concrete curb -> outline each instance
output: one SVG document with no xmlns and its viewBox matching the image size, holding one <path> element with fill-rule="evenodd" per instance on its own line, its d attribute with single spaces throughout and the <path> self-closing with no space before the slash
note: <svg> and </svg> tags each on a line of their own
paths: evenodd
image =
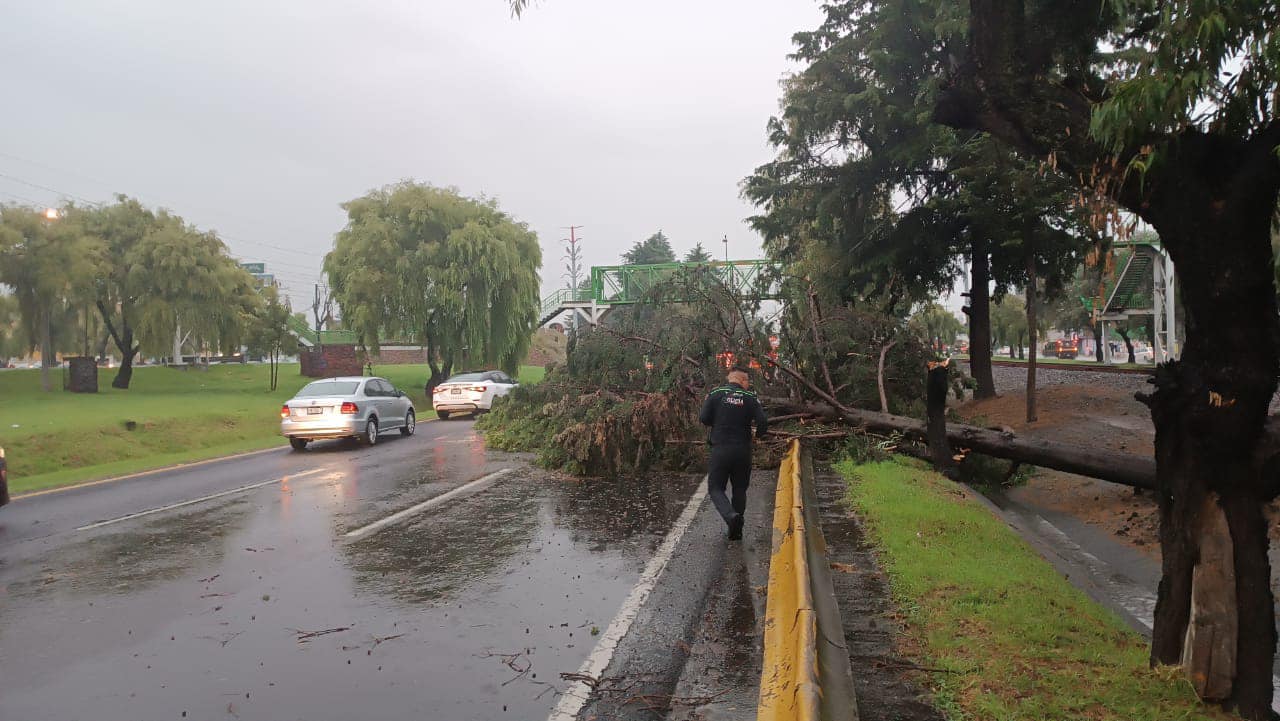
<svg viewBox="0 0 1280 721">
<path fill-rule="evenodd" d="M 793 440 L 779 472 L 774 514 L 773 553 L 770 563 L 758 721 L 857 721 L 858 715 L 847 648 L 843 645 L 843 629 L 833 586 L 812 483 L 812 462 L 798 440 Z"/>
</svg>

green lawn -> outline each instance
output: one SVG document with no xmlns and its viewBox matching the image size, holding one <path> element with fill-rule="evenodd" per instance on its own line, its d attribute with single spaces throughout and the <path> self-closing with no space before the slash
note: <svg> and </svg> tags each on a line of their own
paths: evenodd
<svg viewBox="0 0 1280 721">
<path fill-rule="evenodd" d="M 859 465 L 843 462 L 837 468 L 849 481 L 849 500 L 867 524 L 907 627 L 903 651 L 920 665 L 943 670 L 929 675 L 938 707 L 951 719 L 1101 719 L 1163 721 L 1167 719 L 1227 719 L 1236 717 L 1199 703 L 1189 685 L 1172 668 L 1148 669 L 1146 641 L 1071 585 L 1008 527 L 955 484 L 932 472 L 898 460 Z"/>
<path fill-rule="evenodd" d="M 267 365 L 215 365 L 206 370 L 182 370 L 160 367 L 136 368 L 131 389 L 122 392 L 109 387 L 115 371 L 102 371 L 99 394 L 73 394 L 57 390 L 46 394 L 40 390 L 39 370 L 0 371 L 0 444 L 8 453 L 11 493 L 19 493 L 285 444 L 279 433 L 279 407 L 310 379 L 300 377 L 298 364 L 281 365 L 279 389 L 269 392 Z M 374 372 L 410 394 L 421 419 L 435 417 L 422 391 L 429 372 L 424 365 L 377 365 Z M 540 367 L 523 367 L 519 377 L 524 382 L 538 382 L 545 371 Z M 133 431 L 125 426 L 132 420 Z"/>
</svg>

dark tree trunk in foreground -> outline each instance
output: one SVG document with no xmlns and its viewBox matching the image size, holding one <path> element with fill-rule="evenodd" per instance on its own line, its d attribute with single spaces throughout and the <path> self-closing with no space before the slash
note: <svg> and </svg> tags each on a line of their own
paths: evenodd
<svg viewBox="0 0 1280 721">
<path fill-rule="evenodd" d="M 1157 596 L 1151 662 L 1182 665 L 1201 698 L 1218 701 L 1249 719 L 1270 719 L 1276 634 L 1263 504 L 1276 496 L 1276 467 L 1255 462 L 1280 366 L 1280 331 L 1277 320 L 1270 228 L 1280 184 L 1280 169 L 1274 149 L 1280 144 L 1280 123 L 1273 122 L 1244 135 L 1231 135 L 1231 128 L 1178 129 L 1163 136 L 1154 131 L 1113 156 L 1089 134 L 1098 90 L 1056 80 L 1044 61 L 1069 41 L 1041 35 L 1022 0 L 970 0 L 969 52 L 942 95 L 934 118 L 956 128 L 986 130 L 1036 159 L 1052 158 L 1056 168 L 1090 187 L 1103 169 L 1113 198 L 1153 226 L 1175 262 L 1185 315 L 1186 340 L 1181 360 L 1159 366 L 1148 402 L 1154 423 L 1163 575 Z M 1139 173 L 1130 165 L 1147 148 L 1157 148 L 1160 160 Z"/>
<path fill-rule="evenodd" d="M 1141 397 L 1150 406 L 1156 431 L 1163 575 L 1158 594 L 1152 652 L 1153 663 L 1184 663 L 1197 691 L 1203 698 L 1221 700 L 1251 719 L 1269 717 L 1272 691 L 1272 662 L 1276 642 L 1264 502 L 1274 497 L 1274 474 L 1264 474 L 1256 460 L 1280 361 L 1269 229 L 1280 178 L 1273 162 L 1256 158 L 1252 173 L 1232 169 L 1251 166 L 1242 148 L 1201 140 L 1187 143 L 1170 160 L 1198 182 L 1155 188 L 1148 216 L 1174 258 L 1186 310 L 1187 339 L 1181 359 L 1157 368 L 1154 394 Z"/>
<path fill-rule="evenodd" d="M 990 276 L 990 261 L 986 238 L 975 229 L 971 256 L 971 287 L 968 307 L 965 309 L 969 319 L 970 347 L 970 372 L 976 383 L 974 399 L 992 398 L 996 396 L 993 377 L 989 286 Z"/>
<path fill-rule="evenodd" d="M 1096 321 L 1089 325 L 1095 342 L 1095 362 L 1102 363 L 1105 361 L 1103 351 L 1103 340 L 1101 328 L 1101 323 Z"/>
</svg>

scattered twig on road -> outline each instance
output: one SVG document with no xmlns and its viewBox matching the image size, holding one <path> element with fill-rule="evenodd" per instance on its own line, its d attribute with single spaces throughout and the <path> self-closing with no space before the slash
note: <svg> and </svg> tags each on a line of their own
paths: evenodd
<svg viewBox="0 0 1280 721">
<path fill-rule="evenodd" d="M 406 633 L 401 633 L 393 635 L 384 637 L 373 636 L 373 647 L 375 648 L 382 643 L 388 641 L 396 639 L 402 637 L 406 635 Z"/>
<path fill-rule="evenodd" d="M 600 685 L 600 679 L 586 674 L 571 672 L 563 672 L 559 675 L 561 679 L 571 681 L 580 681 L 586 684 L 594 690 Z"/>
<path fill-rule="evenodd" d="M 350 630 L 351 627 L 338 627 L 316 631 L 306 632 L 296 629 L 289 629 L 297 633 L 297 642 L 302 643 L 308 642 L 311 639 L 321 636 Z"/>
<path fill-rule="evenodd" d="M 220 577 L 220 574 L 216 574 L 207 578 L 197 579 L 197 583 L 209 583 L 215 580 Z"/>
</svg>

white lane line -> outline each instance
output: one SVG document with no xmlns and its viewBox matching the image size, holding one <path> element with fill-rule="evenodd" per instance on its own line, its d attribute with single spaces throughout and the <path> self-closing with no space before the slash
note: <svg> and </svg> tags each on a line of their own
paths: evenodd
<svg viewBox="0 0 1280 721">
<path fill-rule="evenodd" d="M 610 662 L 621 639 L 626 635 L 642 607 L 655 586 L 659 577 L 672 557 L 676 547 L 692 522 L 707 494 L 707 485 L 704 481 L 693 495 L 688 504 L 654 555 L 647 564 L 640 578 L 578 672 L 582 676 L 598 679 Z M 590 695 L 590 688 L 583 681 L 576 681 L 565 691 L 556 707 L 548 717 L 548 721 L 573 721 L 586 703 Z"/>
<path fill-rule="evenodd" d="M 500 470 L 477 479 L 445 493 L 395 513 L 389 516 L 346 533 L 345 537 L 349 539 L 365 537 L 415 514 L 442 504 L 460 496 L 468 495 L 479 491 L 515 469 L 508 468 Z"/>
<path fill-rule="evenodd" d="M 113 524 L 202 502 L 254 489 L 292 479 L 299 478 L 323 472 L 329 469 L 321 468 L 288 475 L 279 478 L 248 485 L 197 498 L 146 510 L 107 520 L 100 521 L 76 528 L 75 531 L 86 531 Z"/>
</svg>

